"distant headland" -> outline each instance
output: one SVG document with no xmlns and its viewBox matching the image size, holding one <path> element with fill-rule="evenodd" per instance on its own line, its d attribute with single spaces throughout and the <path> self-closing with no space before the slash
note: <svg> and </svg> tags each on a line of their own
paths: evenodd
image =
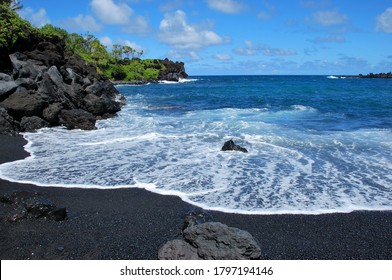
<svg viewBox="0 0 392 280">
<path fill-rule="evenodd" d="M 370 79 L 381 78 L 392 78 L 392 73 L 390 72 L 386 73 L 377 73 L 379 74 L 370 73 L 366 75 L 361 74 L 357 75 L 341 75 L 337 77 L 341 78 L 366 78 Z"/>
</svg>

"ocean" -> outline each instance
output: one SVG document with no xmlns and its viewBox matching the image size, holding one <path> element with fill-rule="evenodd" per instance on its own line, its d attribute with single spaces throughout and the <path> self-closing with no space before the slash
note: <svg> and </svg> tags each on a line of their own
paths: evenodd
<svg viewBox="0 0 392 280">
<path fill-rule="evenodd" d="M 24 148 L 32 154 L 26 159 L 0 165 L 0 177 L 13 181 L 46 186 L 93 188 L 142 188 L 165 195 L 175 195 L 194 205 L 205 209 L 248 214 L 314 214 L 344 212 L 359 210 L 392 210 L 392 79 L 344 79 L 332 76 L 201 76 L 175 82 L 164 82 L 139 86 L 131 85 L 118 86 L 118 90 L 126 96 L 127 103 L 117 117 L 96 122 L 98 129 L 93 131 L 69 130 L 58 128 L 43 129 L 35 133 L 24 133 L 29 144 Z M 230 139 L 250 152 L 246 153 L 234 151 L 221 151 L 224 142 Z"/>
</svg>

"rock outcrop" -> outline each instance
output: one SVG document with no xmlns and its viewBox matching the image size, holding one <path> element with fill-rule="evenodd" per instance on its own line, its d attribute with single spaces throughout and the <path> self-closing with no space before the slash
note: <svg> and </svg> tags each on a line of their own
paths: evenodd
<svg viewBox="0 0 392 280">
<path fill-rule="evenodd" d="M 2 219 L 9 222 L 18 222 L 25 219 L 36 219 L 41 218 L 54 220 L 61 221 L 67 218 L 67 212 L 65 207 L 59 207 L 54 204 L 50 199 L 41 193 L 36 192 L 22 191 L 18 191 L 10 194 L 6 194 L 2 196 L 0 196 Z"/>
<path fill-rule="evenodd" d="M 166 58 L 167 59 L 161 60 L 160 59 L 159 63 L 164 66 L 160 71 L 159 75 L 158 80 L 177 81 L 178 83 L 179 79 L 184 79 L 188 77 L 188 75 L 185 71 L 184 63 L 182 62 L 174 62 Z"/>
<path fill-rule="evenodd" d="M 233 140 L 230 140 L 225 142 L 221 150 L 222 151 L 240 151 L 246 153 L 248 152 L 247 149 L 244 148 L 236 144 L 235 144 Z"/>
<path fill-rule="evenodd" d="M 370 73 L 365 75 L 361 74 L 357 75 L 349 75 L 337 76 L 340 78 L 352 78 L 369 79 L 391 79 L 392 77 L 392 73 L 390 72 L 386 73 Z"/>
<path fill-rule="evenodd" d="M 190 213 L 185 219 L 183 227 L 183 239 L 175 239 L 164 244 L 160 249 L 158 253 L 158 258 L 162 260 L 194 260 L 198 259 L 211 260 L 232 260 L 255 259 L 260 259 L 261 255 L 261 250 L 255 239 L 246 231 L 236 228 L 228 226 L 218 222 L 212 222 L 210 215 L 194 213 Z"/>
<path fill-rule="evenodd" d="M 44 127 L 61 125 L 71 129 L 77 128 L 82 129 L 95 129 L 95 120 L 112 116 L 121 109 L 120 95 L 112 83 L 107 79 L 97 73 L 94 65 L 85 63 L 81 57 L 65 52 L 65 46 L 60 42 L 50 42 L 45 41 L 37 43 L 35 47 L 26 47 L 26 51 L 19 51 L 9 54 L 7 63 L 2 63 L 9 66 L 0 69 L 0 133 L 12 135 L 21 131 L 32 131 Z"/>
</svg>

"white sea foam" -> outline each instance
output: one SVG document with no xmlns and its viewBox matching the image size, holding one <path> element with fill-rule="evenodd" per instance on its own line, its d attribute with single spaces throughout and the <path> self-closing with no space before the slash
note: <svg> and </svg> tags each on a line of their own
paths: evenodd
<svg viewBox="0 0 392 280">
<path fill-rule="evenodd" d="M 339 77 L 331 75 L 326 77 L 329 79 L 339 79 Z"/>
<path fill-rule="evenodd" d="M 171 81 L 165 80 L 161 80 L 157 83 L 162 84 L 180 84 L 194 82 L 198 81 L 200 79 L 194 79 L 196 78 L 189 79 L 181 78 L 177 81 Z"/>
<path fill-rule="evenodd" d="M 25 147 L 33 156 L 23 160 L 0 165 L 0 176 L 9 180 L 48 186 L 92 188 L 142 188 L 165 195 L 176 195 L 186 201 L 207 209 L 248 214 L 272 214 L 291 213 L 314 214 L 338 212 L 349 212 L 353 210 L 392 210 L 392 136 L 390 130 L 365 129 L 352 131 L 321 132 L 316 133 L 280 125 L 276 120 L 291 118 L 295 121 L 307 114 L 315 118 L 321 114 L 318 110 L 302 105 L 293 105 L 291 110 L 274 112 L 264 108 L 246 109 L 225 108 L 214 110 L 190 111 L 180 115 L 162 115 L 155 117 L 138 113 L 141 107 L 148 108 L 148 104 L 143 104 L 143 96 L 135 96 L 134 100 L 130 99 L 117 118 L 97 122 L 99 129 L 93 131 L 67 130 L 59 128 L 44 129 L 36 133 L 23 134 L 30 143 Z M 249 153 L 219 151 L 225 141 L 230 139 L 248 149 Z"/>
</svg>

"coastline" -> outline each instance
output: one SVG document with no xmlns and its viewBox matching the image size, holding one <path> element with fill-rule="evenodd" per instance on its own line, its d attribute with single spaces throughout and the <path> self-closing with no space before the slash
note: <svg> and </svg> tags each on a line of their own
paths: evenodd
<svg viewBox="0 0 392 280">
<path fill-rule="evenodd" d="M 44 187 L 10 182 L 0 179 L 0 196 L 17 191 L 29 191 L 43 193 L 57 205 L 66 207 L 69 217 L 61 222 L 42 219 L 27 219 L 12 223 L 0 219 L 0 259 L 122 259 L 157 259 L 158 250 L 165 242 L 180 237 L 183 215 L 196 208 L 174 196 L 164 196 L 141 189 L 120 189 L 108 190 Z M 306 259 L 392 259 L 392 211 L 360 211 L 348 213 L 313 215 L 245 215 L 208 211 L 212 216 L 214 221 L 221 222 L 250 232 L 260 245 L 263 259 Z M 15 137 L 0 135 L 0 163 L 21 159 L 29 155 L 22 149 L 26 142 L 21 135 Z M 0 216 L 4 215 L 4 207 L 0 205 Z"/>
</svg>

